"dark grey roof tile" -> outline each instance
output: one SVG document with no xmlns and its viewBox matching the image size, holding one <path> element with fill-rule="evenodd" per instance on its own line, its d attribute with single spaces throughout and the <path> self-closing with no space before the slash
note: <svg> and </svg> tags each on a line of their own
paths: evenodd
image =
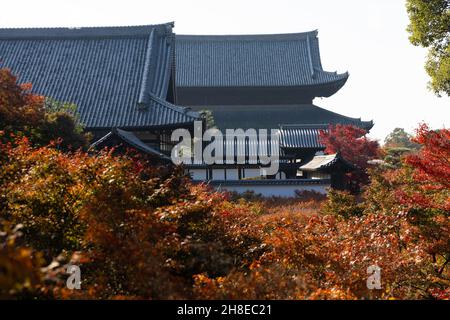
<svg viewBox="0 0 450 320">
<path fill-rule="evenodd" d="M 176 84 L 180 87 L 266 87 L 313 86 L 336 83 L 339 88 L 344 84 L 348 77 L 348 73 L 340 74 L 323 71 L 320 59 L 317 31 L 303 33 L 268 35 L 203 36 L 185 35 L 176 35 L 176 53 L 177 65 Z"/>
<path fill-rule="evenodd" d="M 124 128 L 184 124 L 198 119 L 199 115 L 183 108 L 174 106 L 165 101 L 172 69 L 173 42 L 172 23 L 153 26 L 84 28 L 72 29 L 63 28 L 41 29 L 0 29 L 0 68 L 7 67 L 17 76 L 20 83 L 29 82 L 33 84 L 33 92 L 64 102 L 77 104 L 81 122 L 89 129 L 119 127 Z"/>
<path fill-rule="evenodd" d="M 280 125 L 280 146 L 283 148 L 302 148 L 323 149 L 326 147 L 319 141 L 320 131 L 328 131 L 328 126 L 331 124 L 342 124 L 353 125 L 361 128 L 367 131 L 373 126 L 373 122 L 364 122 L 340 121 L 342 122 L 323 124 L 325 123 L 313 124 L 291 125 Z"/>
</svg>

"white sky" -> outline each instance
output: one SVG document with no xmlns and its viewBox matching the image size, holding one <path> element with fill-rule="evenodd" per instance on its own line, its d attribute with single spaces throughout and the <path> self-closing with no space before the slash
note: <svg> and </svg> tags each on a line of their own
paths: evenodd
<svg viewBox="0 0 450 320">
<path fill-rule="evenodd" d="M 410 45 L 406 29 L 408 22 L 404 0 L 262 0 L 128 0 L 124 1 L 110 0 L 30 0 L 12 1 L 0 0 L 0 27 L 67 27 L 133 25 L 152 24 L 175 21 L 175 32 L 181 34 L 244 34 L 301 32 L 318 29 L 323 67 L 326 71 L 350 72 L 350 78 L 344 87 L 332 97 L 314 101 L 318 105 L 345 115 L 375 121 L 375 125 L 371 132 L 373 138 L 382 139 L 396 127 L 402 127 L 411 132 L 422 120 L 435 128 L 448 127 L 450 116 L 450 97 L 436 98 L 427 88 L 428 77 L 424 69 L 426 50 Z"/>
</svg>

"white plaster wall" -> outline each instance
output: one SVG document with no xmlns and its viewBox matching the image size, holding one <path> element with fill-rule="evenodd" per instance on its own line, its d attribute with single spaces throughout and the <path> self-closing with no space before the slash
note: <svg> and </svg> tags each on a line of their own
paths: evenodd
<svg viewBox="0 0 450 320">
<path fill-rule="evenodd" d="M 206 180 L 206 169 L 189 169 L 189 172 L 193 180 Z"/>
<path fill-rule="evenodd" d="M 259 177 L 261 176 L 261 172 L 259 168 L 245 168 L 245 178 L 252 178 Z"/>
<path fill-rule="evenodd" d="M 213 172 L 213 180 L 225 180 L 225 172 L 224 170 L 226 169 L 214 169 L 212 170 Z"/>
<path fill-rule="evenodd" d="M 239 178 L 238 173 L 238 169 L 226 169 L 227 180 L 238 180 Z"/>
</svg>

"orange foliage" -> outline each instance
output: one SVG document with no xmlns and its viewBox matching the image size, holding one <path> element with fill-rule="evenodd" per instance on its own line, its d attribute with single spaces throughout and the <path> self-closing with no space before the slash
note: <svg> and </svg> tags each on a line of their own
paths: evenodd
<svg viewBox="0 0 450 320">
<path fill-rule="evenodd" d="M 359 187 L 368 183 L 368 177 L 367 170 L 369 166 L 368 161 L 376 158 L 380 156 L 380 150 L 378 142 L 365 137 L 367 132 L 363 129 L 349 125 L 339 125 L 330 125 L 328 131 L 321 131 L 319 138 L 320 142 L 325 145 L 325 153 L 329 154 L 338 153 L 346 160 L 355 166 L 355 170 L 347 174 L 347 183 L 351 191 L 358 191 Z"/>
<path fill-rule="evenodd" d="M 25 126 L 37 126 L 43 121 L 44 115 L 44 110 L 43 105 L 44 101 L 44 97 L 30 93 L 31 88 L 31 84 L 18 85 L 16 77 L 11 74 L 9 70 L 5 69 L 0 69 L 0 127 L 3 129 L 8 126 L 12 129 L 19 130 L 23 130 Z"/>
<path fill-rule="evenodd" d="M 52 145 L 40 147 L 22 136 L 41 119 L 41 98 L 31 95 L 5 70 L 0 71 L 0 119 L 1 123 L 0 146 L 0 269 L 7 272 L 0 274 L 0 298 L 117 299 L 366 299 L 401 299 L 422 298 L 445 299 L 449 297 L 450 225 L 448 211 L 449 181 L 449 130 L 432 131 L 424 126 L 419 128 L 416 140 L 423 147 L 418 153 L 404 158 L 397 168 L 372 170 L 370 183 L 361 197 L 332 191 L 325 200 L 316 194 L 299 194 L 298 198 L 284 200 L 279 198 L 263 199 L 253 194 L 242 196 L 216 192 L 204 185 L 193 185 L 180 167 L 153 167 L 144 159 L 129 155 L 117 155 L 112 149 L 89 155 L 82 151 L 63 153 Z M 328 148 L 330 152 L 340 151 L 347 159 L 365 170 L 366 160 L 378 154 L 377 144 L 362 137 L 358 128 L 338 128 Z M 77 264 L 82 270 L 82 290 L 69 290 L 65 285 L 67 264 Z M 367 288 L 368 269 L 372 264 L 381 268 L 381 289 L 372 290 Z"/>
</svg>

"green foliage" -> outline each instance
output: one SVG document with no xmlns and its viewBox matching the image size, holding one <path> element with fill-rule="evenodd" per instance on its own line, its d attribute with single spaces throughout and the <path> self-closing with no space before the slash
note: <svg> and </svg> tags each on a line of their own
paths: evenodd
<svg viewBox="0 0 450 320">
<path fill-rule="evenodd" d="M 64 148 L 70 147 L 73 151 L 79 148 L 86 148 L 88 145 L 92 135 L 84 132 L 84 127 L 80 121 L 77 111 L 77 106 L 73 104 L 62 102 L 60 102 L 50 98 L 46 98 L 44 102 L 45 120 L 39 130 L 41 144 L 44 145 L 50 141 L 60 140 L 60 145 Z"/>
<path fill-rule="evenodd" d="M 204 119 L 207 128 L 215 128 L 216 126 L 214 118 L 212 113 L 211 110 L 205 109 L 199 111 L 201 118 Z"/>
<path fill-rule="evenodd" d="M 402 158 L 406 155 L 416 151 L 420 149 L 420 145 L 412 141 L 413 137 L 412 135 L 408 133 L 402 128 L 396 128 L 384 139 L 384 156 L 385 166 L 388 168 L 397 168 L 401 167 L 402 162 Z"/>
<path fill-rule="evenodd" d="M 398 203 L 398 200 L 395 195 L 395 191 L 404 184 L 404 177 L 401 179 L 393 179 L 390 172 L 398 168 L 402 167 L 402 163 L 400 161 L 398 164 L 379 167 L 370 170 L 370 183 L 364 190 L 363 196 L 364 200 L 364 213 L 379 212 L 390 215 L 396 214 L 405 208 Z"/>
<path fill-rule="evenodd" d="M 401 148 L 418 149 L 420 146 L 412 141 L 413 136 L 405 131 L 403 128 L 396 128 L 385 138 L 384 143 L 384 148 Z"/>
<path fill-rule="evenodd" d="M 327 196 L 327 200 L 324 204 L 322 208 L 322 213 L 333 215 L 347 219 L 351 217 L 354 217 L 362 215 L 364 209 L 363 209 L 362 205 L 358 203 L 355 196 L 346 191 L 342 191 L 330 189 Z"/>
<path fill-rule="evenodd" d="M 429 48 L 428 59 L 426 63 L 426 69 L 431 78 L 430 87 L 437 95 L 444 94 L 450 95 L 450 12 L 448 0 L 407 0 L 407 9 L 410 19 L 410 23 L 407 30 L 410 34 L 410 42 L 415 45 Z"/>
<path fill-rule="evenodd" d="M 76 106 L 69 104 L 60 102 L 30 93 L 31 85 L 19 85 L 16 78 L 6 69 L 0 69 L 0 129 L 5 133 L 2 137 L 3 140 L 10 140 L 10 135 L 26 136 L 36 145 L 46 145 L 53 141 L 57 143 L 58 147 L 65 150 L 83 148 L 87 148 L 88 146 L 90 135 L 83 132 L 83 128 L 77 119 Z"/>
<path fill-rule="evenodd" d="M 76 124 L 72 115 L 64 112 L 56 112 L 54 113 L 46 113 L 44 122 L 40 127 L 38 133 L 38 138 L 36 142 L 42 145 L 46 145 L 51 141 L 58 141 L 58 145 L 67 150 L 74 150 L 87 147 L 90 135 L 84 133 L 82 127 Z"/>
<path fill-rule="evenodd" d="M 385 163 L 384 165 L 389 168 L 400 168 L 402 165 L 402 159 L 403 159 L 405 155 L 409 154 L 414 151 L 413 149 L 404 147 L 395 147 L 391 148 L 386 148 L 385 151 L 384 159 Z"/>
</svg>

